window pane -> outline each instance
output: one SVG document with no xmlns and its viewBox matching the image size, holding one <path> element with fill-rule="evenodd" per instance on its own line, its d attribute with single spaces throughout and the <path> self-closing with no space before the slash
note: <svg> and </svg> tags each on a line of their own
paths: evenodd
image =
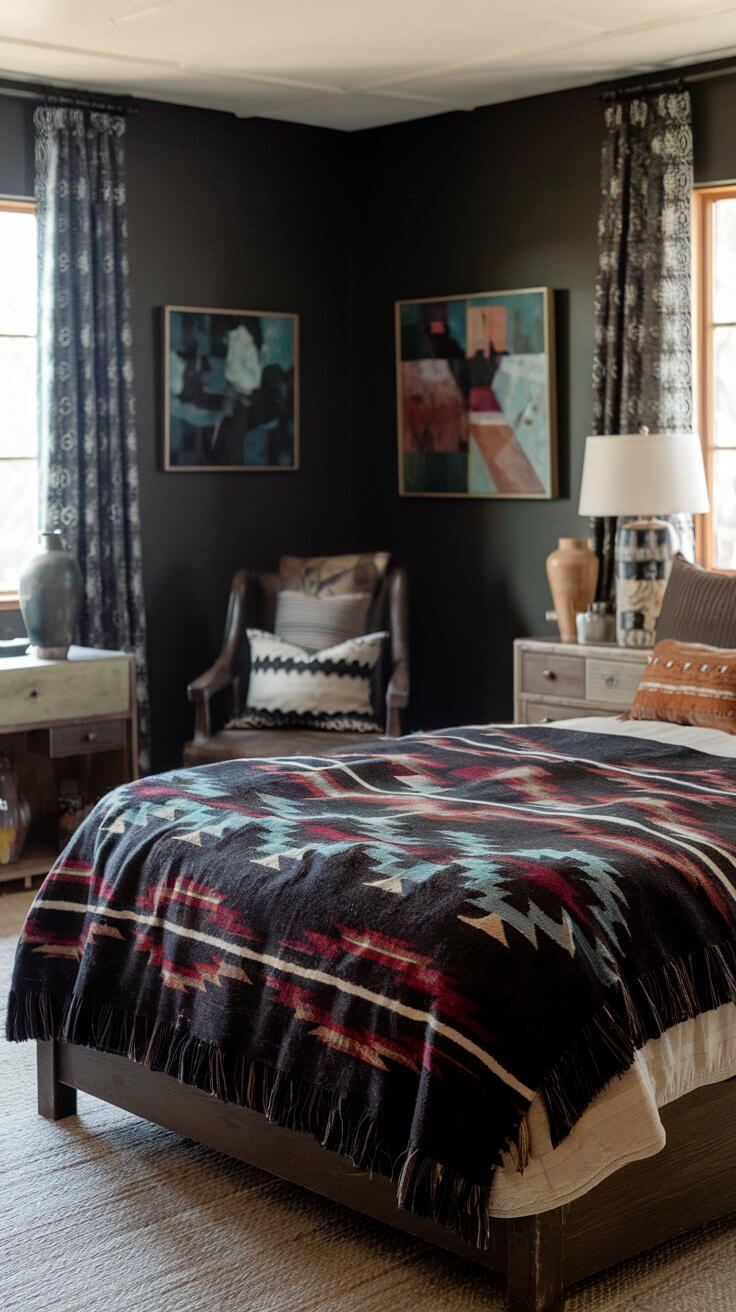
<svg viewBox="0 0 736 1312">
<path fill-rule="evenodd" d="M 37 541 L 37 462 L 33 460 L 2 460 L 0 464 L 0 584 L 16 583 L 20 568 L 33 551 Z"/>
<path fill-rule="evenodd" d="M 36 241 L 36 219 L 33 213 L 0 210 L 0 333 L 36 334 L 36 290 L 37 268 Z"/>
<path fill-rule="evenodd" d="M 736 569 L 736 451 L 719 451 L 714 453 L 713 462 L 712 511 L 713 519 L 713 565 L 717 568 Z"/>
<path fill-rule="evenodd" d="M 713 300 L 713 315 L 716 322 L 736 322 L 736 198 L 716 201 L 713 206 L 713 263 L 714 277 Z"/>
<path fill-rule="evenodd" d="M 714 328 L 713 333 L 713 403 L 714 407 L 713 430 L 713 440 L 715 445 L 726 446 L 736 446 L 736 328 Z"/>
<path fill-rule="evenodd" d="M 37 456 L 36 342 L 34 338 L 0 337 L 0 457 L 11 456 Z"/>
</svg>

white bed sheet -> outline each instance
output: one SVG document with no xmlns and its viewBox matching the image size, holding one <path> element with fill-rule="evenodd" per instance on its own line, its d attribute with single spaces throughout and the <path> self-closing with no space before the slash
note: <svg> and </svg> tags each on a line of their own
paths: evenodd
<svg viewBox="0 0 736 1312">
<path fill-rule="evenodd" d="M 527 1116 L 530 1148 L 528 1165 L 521 1174 L 510 1156 L 495 1176 L 492 1197 L 492 1214 L 500 1219 L 552 1210 L 581 1196 L 621 1167 L 662 1150 L 667 1138 L 659 1112 L 662 1107 L 695 1089 L 736 1075 L 736 1006 L 728 1004 L 674 1027 L 639 1051 L 632 1069 L 610 1083 L 597 1097 L 562 1144 L 552 1148 L 547 1117 L 541 1096 L 534 1099 Z M 606 717 L 593 717 L 564 721 L 541 727 L 630 736 L 687 746 L 709 755 L 736 758 L 736 737 L 717 730 Z"/>
<path fill-rule="evenodd" d="M 736 758 L 736 736 L 720 730 L 661 722 L 636 720 L 617 717 L 601 716 L 564 720 L 537 727 L 544 729 L 560 728 L 590 732 L 642 738 L 664 743 L 673 743 L 712 755 Z"/>
</svg>

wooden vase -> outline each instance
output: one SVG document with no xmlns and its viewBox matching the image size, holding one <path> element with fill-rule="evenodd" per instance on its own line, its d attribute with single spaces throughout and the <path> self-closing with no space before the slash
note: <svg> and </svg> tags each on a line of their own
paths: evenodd
<svg viewBox="0 0 736 1312">
<path fill-rule="evenodd" d="M 585 610 L 595 597 L 599 565 L 598 558 L 589 548 L 586 539 L 566 538 L 559 539 L 557 548 L 547 557 L 546 569 L 561 638 L 564 642 L 575 642 L 577 637 L 576 628 L 576 614 Z"/>
</svg>

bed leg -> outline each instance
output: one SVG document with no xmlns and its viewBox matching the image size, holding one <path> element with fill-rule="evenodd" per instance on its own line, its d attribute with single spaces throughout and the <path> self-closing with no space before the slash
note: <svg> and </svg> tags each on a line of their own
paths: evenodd
<svg viewBox="0 0 736 1312">
<path fill-rule="evenodd" d="M 54 1121 L 76 1114 L 77 1106 L 77 1089 L 61 1083 L 58 1078 L 58 1044 L 54 1041 L 37 1041 L 37 1097 L 38 1113 L 45 1118 Z"/>
<path fill-rule="evenodd" d="M 509 1312 L 562 1312 L 564 1300 L 563 1284 L 564 1234 L 564 1209 L 560 1208 L 536 1215 L 512 1219 L 508 1223 L 507 1260 L 507 1296 Z"/>
</svg>

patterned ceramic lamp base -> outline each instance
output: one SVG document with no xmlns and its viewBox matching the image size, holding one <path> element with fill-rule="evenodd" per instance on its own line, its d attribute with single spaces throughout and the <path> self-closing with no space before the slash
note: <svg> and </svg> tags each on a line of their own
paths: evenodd
<svg viewBox="0 0 736 1312">
<path fill-rule="evenodd" d="M 627 647 L 652 647 L 655 642 L 655 628 L 677 544 L 676 533 L 667 521 L 651 518 L 620 522 L 616 540 L 616 635 L 618 644 Z"/>
</svg>

